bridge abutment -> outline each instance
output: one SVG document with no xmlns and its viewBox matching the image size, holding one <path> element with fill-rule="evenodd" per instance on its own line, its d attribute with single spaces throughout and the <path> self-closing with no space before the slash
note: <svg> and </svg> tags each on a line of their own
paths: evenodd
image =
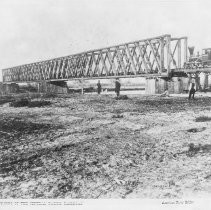
<svg viewBox="0 0 211 210">
<path fill-rule="evenodd" d="M 7 84 L 3 83 L 2 82 L 0 89 L 1 89 L 0 91 L 1 95 L 4 95 L 17 93 L 19 92 L 19 88 L 18 84 L 14 83 Z"/>
</svg>

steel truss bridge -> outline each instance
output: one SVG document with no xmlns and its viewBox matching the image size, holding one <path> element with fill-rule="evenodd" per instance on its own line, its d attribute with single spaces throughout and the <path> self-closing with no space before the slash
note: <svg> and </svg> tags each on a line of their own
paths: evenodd
<svg viewBox="0 0 211 210">
<path fill-rule="evenodd" d="M 85 79 L 123 77 L 138 77 L 142 76 L 147 77 L 170 77 L 174 74 L 178 75 L 182 73 L 190 74 L 205 71 L 211 72 L 211 69 L 199 69 L 197 70 L 183 69 L 183 65 L 187 60 L 187 37 L 173 38 L 168 34 L 160 36 L 136 41 L 85 52 L 57 58 L 14 67 L 5 69 L 2 70 L 3 82 L 6 83 L 35 82 L 42 81 L 59 82 L 75 79 Z"/>
</svg>

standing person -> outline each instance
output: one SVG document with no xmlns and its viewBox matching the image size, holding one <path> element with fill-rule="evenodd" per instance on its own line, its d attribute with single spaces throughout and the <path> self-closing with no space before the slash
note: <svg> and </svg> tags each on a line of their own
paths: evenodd
<svg viewBox="0 0 211 210">
<path fill-rule="evenodd" d="M 195 88 L 195 84 L 193 82 L 191 85 L 191 89 L 189 91 L 189 101 L 191 99 L 191 95 L 194 100 L 195 91 L 196 92 Z"/>
<path fill-rule="evenodd" d="M 97 85 L 97 90 L 98 94 L 100 94 L 102 89 L 101 84 L 99 79 Z"/>
<path fill-rule="evenodd" d="M 121 85 L 118 78 L 117 77 L 115 84 L 115 91 L 117 95 L 117 98 L 120 94 L 120 89 Z"/>
</svg>

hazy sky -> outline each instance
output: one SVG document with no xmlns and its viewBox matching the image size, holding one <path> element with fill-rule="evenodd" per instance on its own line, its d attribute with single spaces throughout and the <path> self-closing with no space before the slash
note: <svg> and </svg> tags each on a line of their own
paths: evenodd
<svg viewBox="0 0 211 210">
<path fill-rule="evenodd" d="M 164 34 L 170 34 L 175 37 L 180 36 L 188 36 L 189 45 L 195 45 L 198 50 L 204 47 L 211 47 L 211 0 L 200 0 L 0 0 L 0 69 L 13 66 L 66 55 L 116 44 L 135 40 L 142 39 Z"/>
</svg>

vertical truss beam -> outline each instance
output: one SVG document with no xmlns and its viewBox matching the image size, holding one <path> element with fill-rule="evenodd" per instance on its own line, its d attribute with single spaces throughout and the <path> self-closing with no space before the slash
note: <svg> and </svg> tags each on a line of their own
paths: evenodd
<svg viewBox="0 0 211 210">
<path fill-rule="evenodd" d="M 171 71 L 171 37 L 169 36 L 166 37 L 166 41 L 167 55 L 167 74 L 170 75 Z"/>
<path fill-rule="evenodd" d="M 184 63 L 187 62 L 187 54 L 188 48 L 187 41 L 187 37 L 185 37 L 184 40 Z"/>
</svg>

